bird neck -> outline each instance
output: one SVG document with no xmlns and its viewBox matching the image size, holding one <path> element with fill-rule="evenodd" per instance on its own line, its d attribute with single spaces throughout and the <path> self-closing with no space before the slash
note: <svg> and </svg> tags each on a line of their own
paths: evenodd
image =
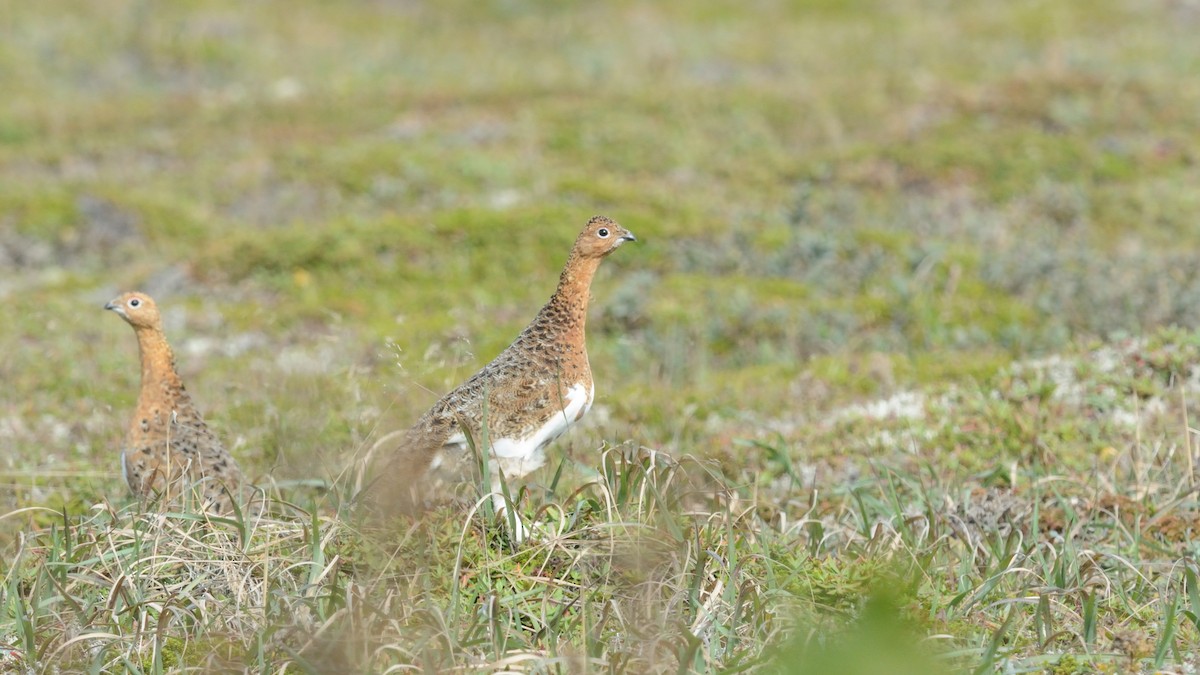
<svg viewBox="0 0 1200 675">
<path fill-rule="evenodd" d="M 577 333 L 581 340 L 584 334 L 590 295 L 590 286 L 600 263 L 601 258 L 583 257 L 573 251 L 562 273 L 555 293 L 545 308 L 553 312 L 555 321 L 564 329 L 564 333 Z"/>
<path fill-rule="evenodd" d="M 136 333 L 140 354 L 142 383 L 141 398 L 159 397 L 164 392 L 180 392 L 183 388 L 176 370 L 173 353 L 162 331 L 155 328 L 137 328 Z M 157 383 L 161 388 L 154 387 Z"/>
</svg>

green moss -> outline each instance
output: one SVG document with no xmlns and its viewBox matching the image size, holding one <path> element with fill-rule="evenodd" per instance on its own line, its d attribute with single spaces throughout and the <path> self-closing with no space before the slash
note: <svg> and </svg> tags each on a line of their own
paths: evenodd
<svg viewBox="0 0 1200 675">
<path fill-rule="evenodd" d="M 1072 654 L 1063 654 L 1054 664 L 1051 668 L 1047 670 L 1047 675 L 1086 675 L 1090 673 L 1105 672 L 1109 672 L 1108 668 L 1097 669 L 1096 666 L 1084 661 Z"/>
<path fill-rule="evenodd" d="M 70 236 L 77 221 L 78 214 L 75 196 L 68 190 L 60 186 L 46 186 L 38 188 L 20 187 L 11 184 L 7 189 L 0 188 L 0 207 L 15 226 L 16 231 L 51 242 L 59 241 L 64 237 Z"/>
</svg>

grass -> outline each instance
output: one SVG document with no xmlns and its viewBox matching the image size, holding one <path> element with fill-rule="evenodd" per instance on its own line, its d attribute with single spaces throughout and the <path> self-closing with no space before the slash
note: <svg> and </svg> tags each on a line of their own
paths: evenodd
<svg viewBox="0 0 1200 675">
<path fill-rule="evenodd" d="M 407 4 L 47 2 L 0 2 L 0 300 L 0 551 L 0 663 L 13 670 L 351 672 L 528 670 L 534 672 L 1190 672 L 1200 638 L 1196 499 L 1200 282 L 1197 270 L 1195 111 L 1200 101 L 1194 8 L 1183 2 L 1010 3 L 852 2 L 563 5 L 533 2 Z M 475 486 L 419 521 L 360 522 L 348 504 L 362 455 L 501 350 L 548 296 L 575 230 L 593 213 L 611 214 L 640 238 L 606 262 L 595 284 L 589 338 L 598 402 L 584 423 L 551 449 L 551 466 L 509 489 L 521 512 L 553 533 L 517 547 Z M 98 308 L 118 291 L 137 287 L 158 297 L 186 380 L 210 421 L 275 505 L 262 519 L 209 524 L 188 509 L 132 503 L 113 461 L 138 380 L 132 336 Z"/>
</svg>

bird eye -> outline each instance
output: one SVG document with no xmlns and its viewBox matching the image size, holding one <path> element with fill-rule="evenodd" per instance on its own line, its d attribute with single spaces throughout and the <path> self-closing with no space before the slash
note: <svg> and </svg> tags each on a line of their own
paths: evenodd
<svg viewBox="0 0 1200 675">
<path fill-rule="evenodd" d="M 610 231 L 606 228 L 600 228 L 597 233 L 600 238 L 606 238 L 610 236 Z"/>
<path fill-rule="evenodd" d="M 140 299 L 136 298 L 134 298 L 129 301 L 129 306 L 134 308 L 139 307 L 141 303 Z"/>
</svg>

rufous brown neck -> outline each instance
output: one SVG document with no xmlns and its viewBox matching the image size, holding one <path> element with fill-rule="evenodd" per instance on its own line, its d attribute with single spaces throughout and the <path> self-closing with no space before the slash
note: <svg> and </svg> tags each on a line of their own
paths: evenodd
<svg viewBox="0 0 1200 675">
<path fill-rule="evenodd" d="M 147 397 L 162 396 L 162 391 L 178 391 L 182 389 L 182 384 L 175 368 L 173 353 L 161 329 L 137 327 L 135 331 L 140 352 L 142 387 L 138 404 L 147 403 Z M 146 387 L 152 382 L 161 382 L 166 386 L 156 392 Z"/>
<path fill-rule="evenodd" d="M 602 258 L 584 257 L 573 251 L 560 277 L 560 281 L 554 295 L 551 299 L 547 309 L 553 307 L 564 334 L 577 333 L 581 340 L 584 334 L 590 297 L 590 286 L 600 263 Z"/>
</svg>

